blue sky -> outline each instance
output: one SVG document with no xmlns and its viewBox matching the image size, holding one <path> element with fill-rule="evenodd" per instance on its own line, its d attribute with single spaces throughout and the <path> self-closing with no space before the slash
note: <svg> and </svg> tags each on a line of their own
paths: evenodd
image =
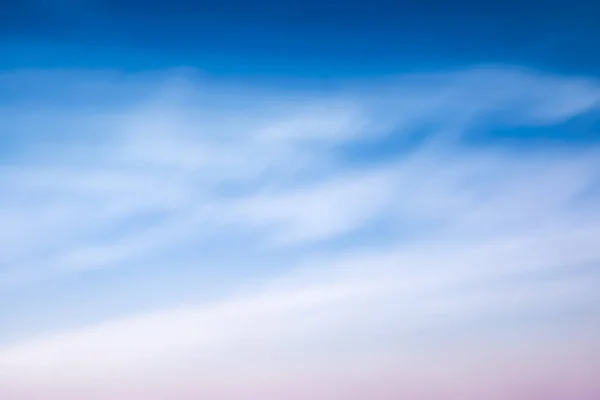
<svg viewBox="0 0 600 400">
<path fill-rule="evenodd" d="M 590 2 L 473 4 L 365 2 L 243 3 L 67 1 L 28 1 L 0 4 L 0 395 L 1 399 L 263 399 L 519 399 L 552 395 L 557 399 L 597 399 L 600 389 L 593 373 L 599 367 L 600 157 L 600 59 L 594 50 L 600 31 L 594 23 L 600 9 Z"/>
<path fill-rule="evenodd" d="M 442 66 L 460 67 L 462 63 L 500 62 L 542 67 L 553 71 L 596 74 L 600 67 L 600 58 L 594 48 L 599 38 L 597 25 L 598 5 L 590 1 L 559 2 L 507 1 L 490 4 L 472 1 L 450 3 L 439 1 L 413 2 L 372 1 L 320 2 L 230 1 L 217 4 L 192 1 L 52 1 L 28 0 L 1 4 L 3 63 L 6 68 L 43 66 L 56 67 L 68 66 L 118 68 L 144 70 L 184 65 L 191 65 L 213 74 L 264 76 L 311 76 L 332 78 L 342 76 L 392 74 L 407 70 L 438 69 Z"/>
</svg>

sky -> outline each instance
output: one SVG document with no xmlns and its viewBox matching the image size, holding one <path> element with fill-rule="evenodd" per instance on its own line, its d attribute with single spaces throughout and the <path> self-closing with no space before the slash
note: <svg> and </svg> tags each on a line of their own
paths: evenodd
<svg viewBox="0 0 600 400">
<path fill-rule="evenodd" d="M 25 0 L 0 2 L 0 400 L 398 400 L 592 400 L 600 398 L 600 51 L 600 6 L 590 1 L 404 2 L 373 0 L 282 2 L 232 0 L 215 4 L 183 0 Z"/>
</svg>

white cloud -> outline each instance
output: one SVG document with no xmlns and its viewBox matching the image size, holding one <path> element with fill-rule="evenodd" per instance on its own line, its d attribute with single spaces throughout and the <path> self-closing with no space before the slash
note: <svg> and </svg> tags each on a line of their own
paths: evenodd
<svg viewBox="0 0 600 400">
<path fill-rule="evenodd" d="M 383 214 L 392 199 L 394 191 L 394 175 L 388 171 L 376 171 L 364 175 L 338 178 L 331 182 L 321 182 L 307 188 L 301 187 L 281 194 L 259 194 L 234 203 L 230 219 L 239 223 L 252 223 L 260 225 L 275 225 L 279 231 L 276 235 L 278 245 L 295 241 L 322 240 L 358 228 L 366 221 Z"/>
<path fill-rule="evenodd" d="M 65 277 L 80 274 L 83 287 L 90 269 L 105 270 L 115 281 L 136 263 L 186 279 L 180 264 L 171 262 L 174 253 L 188 254 L 185 269 L 210 264 L 216 275 L 229 276 L 227 295 L 179 308 L 155 311 L 41 336 L 0 348 L 0 376 L 27 385 L 55 382 L 90 385 L 100 378 L 110 381 L 155 375 L 210 373 L 222 378 L 238 364 L 241 375 L 264 370 L 325 369 L 370 355 L 383 363 L 382 347 L 395 362 L 405 349 L 393 337 L 411 340 L 412 331 L 434 323 L 447 324 L 504 312 L 512 315 L 597 305 L 595 269 L 582 266 L 599 264 L 600 210 L 594 189 L 600 180 L 597 147 L 571 150 L 542 148 L 510 150 L 467 143 L 473 128 L 556 124 L 595 108 L 600 94 L 597 82 L 508 69 L 482 69 L 456 73 L 401 77 L 392 83 L 370 82 L 367 89 L 355 86 L 332 95 L 315 89 L 296 94 L 250 88 L 237 90 L 185 77 L 177 82 L 154 76 L 113 80 L 95 77 L 94 90 L 77 81 L 55 107 L 47 105 L 45 97 L 61 85 L 48 81 L 35 106 L 13 115 L 14 108 L 0 110 L 11 132 L 26 132 L 14 141 L 21 152 L 0 169 L 3 192 L 0 202 L 0 291 L 26 290 L 33 282 L 60 282 Z M 349 159 L 346 146 L 390 145 L 411 138 L 423 127 L 433 129 L 421 146 L 409 147 L 391 161 Z M 202 253 L 213 246 L 226 248 L 220 262 Z M 62 142 L 39 141 L 40 132 L 51 132 Z M 18 306 L 5 319 L 18 324 Z M 350 247 L 342 242 L 353 234 L 360 236 Z M 118 106 L 107 107 L 109 98 L 118 98 Z M 72 77 L 58 74 L 63 83 Z M 80 293 L 74 301 L 87 301 Z"/>
</svg>

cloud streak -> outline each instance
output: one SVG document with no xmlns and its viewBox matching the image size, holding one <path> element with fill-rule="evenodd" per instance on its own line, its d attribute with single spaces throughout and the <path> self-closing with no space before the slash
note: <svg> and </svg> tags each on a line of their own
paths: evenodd
<svg viewBox="0 0 600 400">
<path fill-rule="evenodd" d="M 399 77 L 383 82 L 346 82 L 336 90 L 234 87 L 185 72 L 129 77 L 69 73 L 21 72 L 0 78 L 0 87 L 28 81 L 26 94 L 0 109 L 11 153 L 0 165 L 0 295 L 2 319 L 22 333 L 0 348 L 0 388 L 15 398 L 36 398 L 43 389 L 50 400 L 99 392 L 99 398 L 135 398 L 129 391 L 153 382 L 155 398 L 165 398 L 159 387 L 189 387 L 189 395 L 197 397 L 215 381 L 213 398 L 255 398 L 282 385 L 287 394 L 265 394 L 262 398 L 291 398 L 290 381 L 331 380 L 326 391 L 343 391 L 353 372 L 379 382 L 359 398 L 387 398 L 400 377 L 422 389 L 426 367 L 416 367 L 440 333 L 442 346 L 460 342 L 461 353 L 451 359 L 464 374 L 457 384 L 466 391 L 462 398 L 480 398 L 467 376 L 478 372 L 468 361 L 482 353 L 473 343 L 491 316 L 505 331 L 534 332 L 546 342 L 541 351 L 560 372 L 547 372 L 542 362 L 526 362 L 529 372 L 542 380 L 563 373 L 566 390 L 598 390 L 584 373 L 570 377 L 558 360 L 590 365 L 597 348 L 598 275 L 600 224 L 600 149 L 593 139 L 583 147 L 529 146 L 524 136 L 507 147 L 501 130 L 559 129 L 568 141 L 570 122 L 598 112 L 600 85 L 594 80 L 549 75 L 507 67 Z M 513 353 L 506 366 L 489 354 L 490 371 L 524 363 L 528 340 L 510 341 L 503 332 L 484 335 L 490 348 Z M 451 365 L 430 379 L 441 386 L 453 376 Z M 234 395 L 217 383 L 229 379 L 238 387 L 254 386 Z M 585 350 L 567 357 L 569 345 L 579 337 Z M 67 313 L 54 325 L 37 314 Z M 348 394 L 318 393 L 311 398 L 350 398 Z M 194 384 L 193 376 L 203 376 L 207 382 Z M 91 307 L 74 308 L 78 302 L 88 302 Z M 37 321 L 37 328 L 20 321 Z M 567 316 L 575 322 L 559 324 Z M 136 295 L 140 303 L 128 305 Z M 264 379 L 266 389 L 255 386 Z"/>
</svg>

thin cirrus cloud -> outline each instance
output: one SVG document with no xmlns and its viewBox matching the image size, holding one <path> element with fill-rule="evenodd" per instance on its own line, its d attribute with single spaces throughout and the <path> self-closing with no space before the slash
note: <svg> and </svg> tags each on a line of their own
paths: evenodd
<svg viewBox="0 0 600 400">
<path fill-rule="evenodd" d="M 311 398 L 386 399 L 403 392 L 411 398 L 448 398 L 449 390 L 463 398 L 491 398 L 506 389 L 514 399 L 536 392 L 506 374 L 494 382 L 490 377 L 518 367 L 533 382 L 550 382 L 565 399 L 577 390 L 589 397 L 598 389 L 591 375 L 598 346 L 596 325 L 600 224 L 600 153 L 596 141 L 560 148 L 551 141 L 504 140 L 516 131 L 547 130 L 567 141 L 581 125 L 570 123 L 598 113 L 600 85 L 594 80 L 501 67 L 422 75 L 406 75 L 379 82 L 347 82 L 336 89 L 235 87 L 185 71 L 129 76 L 63 72 L 24 71 L 0 77 L 1 86 L 24 81 L 27 94 L 0 109 L 7 146 L 12 149 L 0 167 L 0 301 L 5 334 L 0 336 L 0 392 L 11 398 L 167 399 L 206 396 L 217 399 L 292 398 L 303 393 Z M 514 329 L 524 333 L 520 340 L 510 339 Z M 449 353 L 440 367 L 440 351 Z"/>
</svg>

